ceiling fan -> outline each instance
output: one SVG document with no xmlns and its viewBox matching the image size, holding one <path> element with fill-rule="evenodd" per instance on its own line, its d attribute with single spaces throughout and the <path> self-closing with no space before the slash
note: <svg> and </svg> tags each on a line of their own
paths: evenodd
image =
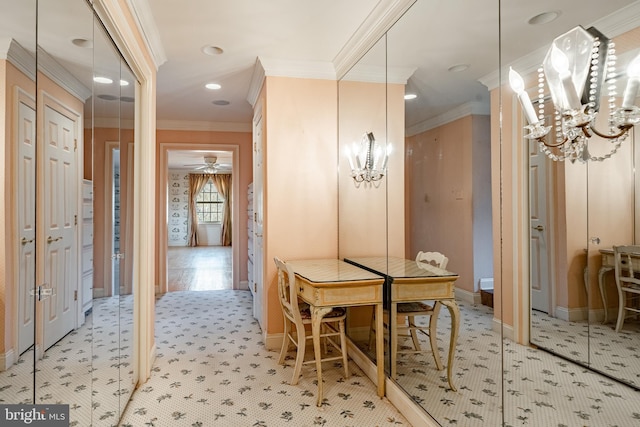
<svg viewBox="0 0 640 427">
<path fill-rule="evenodd" d="M 230 165 L 223 164 L 217 163 L 217 156 L 204 156 L 204 163 L 192 164 L 186 164 L 185 166 L 193 167 L 195 166 L 194 170 L 201 171 L 204 173 L 212 174 L 224 171 L 230 171 Z"/>
</svg>

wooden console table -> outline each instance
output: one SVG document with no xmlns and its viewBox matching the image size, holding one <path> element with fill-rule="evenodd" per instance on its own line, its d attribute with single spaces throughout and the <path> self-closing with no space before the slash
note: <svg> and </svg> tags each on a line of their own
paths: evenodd
<svg viewBox="0 0 640 427">
<path fill-rule="evenodd" d="M 334 307 L 374 305 L 376 310 L 377 328 L 376 338 L 377 344 L 376 360 L 377 372 L 377 388 L 378 396 L 383 397 L 385 392 L 384 387 L 385 382 L 384 367 L 383 330 L 382 320 L 383 316 L 383 277 L 337 259 L 316 259 L 314 260 L 291 260 L 286 263 L 292 267 L 296 277 L 297 292 L 300 298 L 310 305 L 312 322 L 312 332 L 318 382 L 318 389 L 317 406 L 321 405 L 323 397 L 323 387 L 321 361 L 320 333 L 321 319 Z"/>
<path fill-rule="evenodd" d="M 397 319 L 397 304 L 401 302 L 413 302 L 427 300 L 437 301 L 447 307 L 451 315 L 451 332 L 447 371 L 448 383 L 452 390 L 456 391 L 453 381 L 453 365 L 460 321 L 459 308 L 455 300 L 454 285 L 459 276 L 454 273 L 425 264 L 420 266 L 413 260 L 395 257 L 354 257 L 345 259 L 345 261 L 386 277 L 385 302 L 385 308 L 390 309 L 390 319 Z M 393 354 L 391 360 L 391 375 L 394 379 L 396 367 Z M 376 313 L 376 322 L 380 319 L 379 313 Z M 379 332 L 380 325 L 376 324 L 376 332 Z"/>
</svg>

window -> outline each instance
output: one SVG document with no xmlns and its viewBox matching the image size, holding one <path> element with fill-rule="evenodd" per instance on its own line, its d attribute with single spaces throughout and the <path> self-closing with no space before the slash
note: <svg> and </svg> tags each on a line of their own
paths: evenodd
<svg viewBox="0 0 640 427">
<path fill-rule="evenodd" d="M 198 195 L 196 199 L 196 210 L 199 223 L 219 223 L 222 221 L 223 209 L 223 201 L 212 181 L 210 179 Z"/>
</svg>

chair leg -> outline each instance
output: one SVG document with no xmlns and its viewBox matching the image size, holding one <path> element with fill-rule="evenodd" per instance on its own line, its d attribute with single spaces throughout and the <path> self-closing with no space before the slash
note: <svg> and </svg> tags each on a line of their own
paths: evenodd
<svg viewBox="0 0 640 427">
<path fill-rule="evenodd" d="M 625 314 L 625 307 L 624 309 L 625 303 L 624 298 L 620 299 L 620 300 L 617 319 L 615 331 L 618 332 L 620 331 L 623 325 Z"/>
<path fill-rule="evenodd" d="M 373 309 L 371 321 L 370 326 L 368 347 L 371 352 L 373 350 L 373 346 L 375 342 L 376 331 L 375 322 L 375 307 L 374 305 Z"/>
<path fill-rule="evenodd" d="M 441 306 L 441 302 L 435 302 L 434 309 L 429 321 L 429 336 L 431 348 L 435 363 L 438 370 L 442 370 L 443 368 L 442 362 L 440 357 L 439 350 L 437 344 L 437 326 L 438 318 Z"/>
<path fill-rule="evenodd" d="M 619 298 L 618 313 L 615 331 L 618 332 L 621 330 L 624 320 L 625 313 L 626 297 L 625 293 L 621 289 L 618 285 L 618 296 Z"/>
<path fill-rule="evenodd" d="M 415 351 L 421 351 L 421 347 L 417 336 L 416 329 L 415 317 L 413 316 L 408 316 L 407 320 L 408 324 L 408 329 L 411 336 Z"/>
<path fill-rule="evenodd" d="M 284 364 L 285 359 L 288 352 L 290 341 L 291 326 L 291 322 L 285 317 L 284 322 L 284 335 L 280 354 L 278 362 L 280 365 Z"/>
<path fill-rule="evenodd" d="M 296 361 L 293 374 L 292 376 L 291 385 L 296 385 L 299 379 L 301 370 L 303 364 L 306 348 L 306 335 L 305 330 L 303 325 L 296 325 L 297 341 L 297 350 Z"/>
<path fill-rule="evenodd" d="M 347 347 L 345 327 L 345 323 L 344 320 L 339 322 L 340 337 L 343 362 L 344 369 L 345 375 L 345 379 L 349 377 L 348 358 Z"/>
</svg>

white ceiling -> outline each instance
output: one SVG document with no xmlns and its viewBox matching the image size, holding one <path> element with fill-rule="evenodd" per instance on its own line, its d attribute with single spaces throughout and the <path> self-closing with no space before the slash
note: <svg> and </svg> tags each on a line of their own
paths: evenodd
<svg viewBox="0 0 640 427">
<path fill-rule="evenodd" d="M 335 69 L 341 50 L 372 15 L 397 2 L 380 0 L 325 0 L 318 2 L 295 0 L 258 1 L 254 0 L 189 0 L 178 5 L 174 0 L 131 0 L 137 9 L 143 23 L 158 59 L 163 62 L 158 71 L 157 116 L 159 121 L 168 120 L 244 123 L 251 123 L 252 110 L 247 98 L 255 63 L 258 58 L 274 61 L 295 61 L 296 66 L 305 63 L 325 70 L 327 64 Z M 626 0 L 612 0 L 586 3 L 578 0 L 512 0 L 500 3 L 495 0 L 418 0 L 388 33 L 386 59 L 383 51 L 367 54 L 380 64 L 387 60 L 389 66 L 416 68 L 408 87 L 419 92 L 419 98 L 407 106 L 407 128 L 471 102 L 487 106 L 489 102 L 488 89 L 480 80 L 498 70 L 500 40 L 502 44 L 502 64 L 508 64 L 549 43 L 556 36 L 579 24 L 586 27 L 624 6 L 637 2 Z M 546 11 L 557 11 L 561 14 L 556 21 L 535 27 L 526 23 L 529 18 Z M 204 55 L 201 50 L 206 45 L 220 46 L 225 52 L 214 56 Z M 459 73 L 448 72 L 448 67 L 468 63 L 469 69 Z M 203 88 L 207 82 L 221 83 L 222 89 L 212 92 Z M 231 103 L 225 107 L 212 104 L 216 100 L 226 100 Z"/>
<path fill-rule="evenodd" d="M 134 8 L 158 66 L 157 99 L 158 127 L 180 124 L 184 130 L 185 123 L 206 124 L 211 128 L 250 130 L 252 107 L 247 100 L 256 63 L 288 65 L 290 70 L 315 69 L 324 76 L 339 74 L 344 66 L 344 47 L 354 45 L 354 35 L 372 34 L 372 26 L 389 7 L 411 0 L 325 0 L 317 2 L 302 0 L 185 0 L 127 0 Z M 377 45 L 362 60 L 372 64 L 415 70 L 409 79 L 406 90 L 418 92 L 418 99 L 406 102 L 406 126 L 409 131 L 467 105 L 488 109 L 489 97 L 487 85 L 497 85 L 499 63 L 504 70 L 511 63 L 519 62 L 530 71 L 540 62 L 544 51 L 554 37 L 579 24 L 586 27 L 596 23 L 601 31 L 612 37 L 624 30 L 640 25 L 640 1 L 614 0 L 585 2 L 581 0 L 508 0 L 418 0 L 389 32 L 385 46 Z M 72 38 L 93 36 L 90 17 L 80 0 L 39 0 L 38 41 L 57 61 L 84 81 L 90 79 L 92 62 L 87 56 L 87 50 L 71 45 Z M 17 40 L 27 51 L 33 51 L 35 41 L 32 24 L 37 19 L 33 10 L 35 1 L 0 0 L 0 49 L 7 38 Z M 527 24 L 528 19 L 544 11 L 558 11 L 560 17 L 551 23 L 535 26 Z M 205 153 L 193 153 L 187 158 L 179 158 L 175 164 L 199 163 Z M 211 56 L 203 54 L 202 48 L 209 45 L 221 47 L 225 53 Z M 467 71 L 453 73 L 446 70 L 457 64 L 469 64 Z M 223 88 L 216 91 L 205 90 L 204 85 L 211 82 L 219 83 Z M 613 20 L 606 17 L 626 6 L 630 7 Z M 228 106 L 213 105 L 215 100 L 227 100 Z"/>
</svg>

